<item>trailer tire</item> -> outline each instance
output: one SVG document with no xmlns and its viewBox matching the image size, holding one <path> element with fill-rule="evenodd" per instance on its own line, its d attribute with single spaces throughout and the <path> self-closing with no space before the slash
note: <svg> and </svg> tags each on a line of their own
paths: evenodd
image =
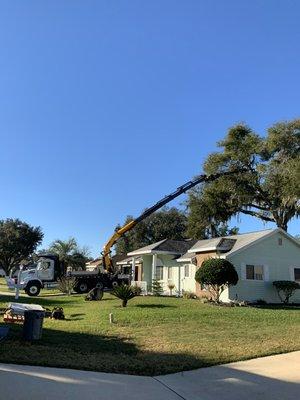
<svg viewBox="0 0 300 400">
<path fill-rule="evenodd" d="M 82 281 L 81 281 L 74 287 L 74 291 L 79 294 L 83 294 L 88 292 L 89 290 L 88 284 L 86 282 Z"/>
<path fill-rule="evenodd" d="M 26 287 L 25 291 L 28 296 L 34 297 L 39 295 L 41 289 L 41 285 L 39 281 L 32 281 L 34 282 L 29 282 Z"/>
<path fill-rule="evenodd" d="M 118 281 L 113 281 L 112 284 L 113 289 L 114 288 L 118 286 L 119 286 L 119 285 Z"/>
</svg>

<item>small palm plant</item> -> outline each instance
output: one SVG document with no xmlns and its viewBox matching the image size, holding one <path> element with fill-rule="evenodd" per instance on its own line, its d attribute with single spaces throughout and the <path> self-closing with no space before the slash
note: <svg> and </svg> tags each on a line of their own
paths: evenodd
<svg viewBox="0 0 300 400">
<path fill-rule="evenodd" d="M 114 296 L 122 300 L 122 307 L 126 307 L 128 301 L 136 296 L 136 292 L 134 288 L 132 286 L 124 284 L 115 287 L 111 293 Z"/>
<path fill-rule="evenodd" d="M 68 295 L 71 295 L 72 291 L 74 288 L 76 284 L 76 278 L 74 277 L 69 276 L 65 277 L 62 277 L 58 279 L 58 287 L 59 291 Z"/>
</svg>

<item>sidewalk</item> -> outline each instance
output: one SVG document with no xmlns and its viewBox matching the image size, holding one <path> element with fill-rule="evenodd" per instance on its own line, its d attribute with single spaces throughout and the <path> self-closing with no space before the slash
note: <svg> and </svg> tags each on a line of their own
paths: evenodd
<svg viewBox="0 0 300 400">
<path fill-rule="evenodd" d="M 77 400 L 107 400 L 111 398 L 115 400 L 161 400 L 177 400 L 181 399 L 192 400 L 295 400 L 300 398 L 300 351 L 291 353 L 245 361 L 192 371 L 156 377 L 145 377 L 63 369 L 0 364 L 0 386 L 1 400 L 39 400 L 64 400 L 68 399 Z"/>
</svg>

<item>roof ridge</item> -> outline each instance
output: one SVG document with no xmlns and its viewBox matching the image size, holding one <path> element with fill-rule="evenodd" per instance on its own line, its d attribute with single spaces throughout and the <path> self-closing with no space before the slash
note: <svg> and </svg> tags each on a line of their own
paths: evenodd
<svg viewBox="0 0 300 400">
<path fill-rule="evenodd" d="M 213 240 L 229 238 L 234 237 L 240 236 L 253 234 L 257 233 L 268 232 L 274 231 L 279 228 L 268 228 L 270 229 L 259 230 L 247 232 L 234 234 L 230 235 L 219 236 L 210 238 L 200 239 L 196 241 L 204 241 Z"/>
</svg>

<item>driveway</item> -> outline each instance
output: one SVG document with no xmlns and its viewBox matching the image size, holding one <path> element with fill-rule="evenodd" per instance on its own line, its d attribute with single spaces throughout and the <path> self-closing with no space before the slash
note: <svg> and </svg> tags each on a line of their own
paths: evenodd
<svg viewBox="0 0 300 400">
<path fill-rule="evenodd" d="M 48 400 L 66 399 L 79 400 L 102 400 L 111 398 L 115 400 L 154 400 L 178 400 L 182 399 L 191 400 L 295 400 L 300 398 L 300 351 L 291 353 L 200 369 L 193 371 L 154 377 L 144 377 L 62 369 L 0 364 L 0 384 L 1 400 L 35 400 L 39 399 Z"/>
</svg>

